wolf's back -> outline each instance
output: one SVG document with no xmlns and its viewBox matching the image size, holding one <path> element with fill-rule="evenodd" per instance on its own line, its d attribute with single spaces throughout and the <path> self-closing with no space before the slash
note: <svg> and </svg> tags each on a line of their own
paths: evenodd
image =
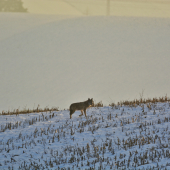
<svg viewBox="0 0 170 170">
<path fill-rule="evenodd" d="M 84 102 L 80 102 L 78 103 L 74 103 L 70 105 L 70 110 L 80 110 L 84 108 L 85 107 L 85 103 Z"/>
</svg>

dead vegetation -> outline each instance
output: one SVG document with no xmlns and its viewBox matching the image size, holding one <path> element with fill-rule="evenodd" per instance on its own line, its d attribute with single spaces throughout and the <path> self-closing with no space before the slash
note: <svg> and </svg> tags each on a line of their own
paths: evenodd
<svg viewBox="0 0 170 170">
<path fill-rule="evenodd" d="M 2 111 L 1 115 L 15 115 L 24 114 L 33 113 L 46 112 L 59 111 L 59 108 L 57 107 L 51 107 L 53 108 L 45 107 L 44 109 L 40 108 L 40 105 L 39 105 L 34 109 L 28 109 L 25 107 L 22 109 L 18 109 L 20 108 L 16 109 L 12 110 L 14 111 L 7 110 L 9 111 Z"/>
<path fill-rule="evenodd" d="M 109 104 L 109 106 L 120 106 L 118 105 L 123 106 L 129 106 L 133 107 L 138 106 L 142 104 L 148 104 L 149 107 L 150 104 L 154 104 L 159 102 L 163 103 L 165 102 L 169 102 L 170 100 L 170 98 L 166 96 L 164 96 L 157 98 L 156 97 L 154 98 L 143 99 L 141 96 L 140 99 L 135 99 L 131 101 L 127 100 L 118 102 L 117 104 L 113 103 Z"/>
</svg>

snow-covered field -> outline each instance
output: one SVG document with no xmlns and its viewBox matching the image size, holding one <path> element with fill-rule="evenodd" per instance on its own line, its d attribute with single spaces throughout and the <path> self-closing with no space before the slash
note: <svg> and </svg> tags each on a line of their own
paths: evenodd
<svg viewBox="0 0 170 170">
<path fill-rule="evenodd" d="M 118 17 L 111 16 L 109 17 L 100 16 L 92 17 L 75 17 L 48 15 L 27 14 L 13 13 L 0 13 L 0 112 L 10 110 L 27 108 L 31 109 L 36 108 L 39 104 L 41 108 L 54 106 L 60 109 L 68 108 L 71 103 L 85 100 L 92 97 L 98 101 L 102 100 L 107 106 L 111 101 L 116 102 L 125 99 L 130 99 L 138 98 L 140 92 L 144 89 L 144 98 L 166 95 L 170 93 L 170 81 L 169 77 L 170 67 L 170 50 L 169 46 L 170 42 L 170 19 L 166 18 Z"/>
<path fill-rule="evenodd" d="M 37 113 L 18 115 L 10 115 L 0 116 L 0 169 L 63 169 L 146 169 L 170 169 L 170 102 L 166 102 L 164 103 L 142 104 L 130 106 L 122 106 L 120 105 L 95 108 L 89 108 L 87 111 L 87 119 L 83 116 L 79 117 L 80 112 L 76 111 L 73 115 L 72 119 L 69 118 L 69 110 L 62 110 L 57 112 Z"/>
</svg>

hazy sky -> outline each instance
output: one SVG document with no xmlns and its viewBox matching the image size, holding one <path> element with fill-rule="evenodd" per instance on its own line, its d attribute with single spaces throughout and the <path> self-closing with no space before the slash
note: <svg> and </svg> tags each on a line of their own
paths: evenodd
<svg viewBox="0 0 170 170">
<path fill-rule="evenodd" d="M 123 17 L 85 17 L 64 19 L 59 17 L 51 16 L 23 14 L 4 14 L 0 14 L 1 29 L 0 36 L 0 49 L 1 53 L 0 72 L 1 85 L 0 88 L 0 110 L 10 110 L 18 108 L 22 109 L 26 107 L 31 109 L 39 104 L 43 108 L 47 106 L 51 107 L 54 106 L 61 108 L 68 108 L 71 103 L 85 100 L 88 98 L 94 98 L 96 102 L 102 100 L 104 104 L 108 104 L 112 102 L 117 102 L 121 100 L 139 98 L 139 94 L 144 88 L 144 97 L 158 97 L 170 93 L 169 85 L 170 81 L 169 77 L 170 65 L 170 50 L 169 46 L 170 42 L 170 19 Z"/>
</svg>

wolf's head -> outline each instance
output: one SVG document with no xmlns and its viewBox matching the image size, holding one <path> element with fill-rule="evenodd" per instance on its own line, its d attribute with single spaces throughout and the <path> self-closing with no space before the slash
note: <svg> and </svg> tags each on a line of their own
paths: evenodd
<svg viewBox="0 0 170 170">
<path fill-rule="evenodd" d="M 94 102 L 93 103 L 93 98 L 89 99 L 91 98 L 88 98 L 88 105 L 91 106 L 92 106 Z"/>
</svg>

